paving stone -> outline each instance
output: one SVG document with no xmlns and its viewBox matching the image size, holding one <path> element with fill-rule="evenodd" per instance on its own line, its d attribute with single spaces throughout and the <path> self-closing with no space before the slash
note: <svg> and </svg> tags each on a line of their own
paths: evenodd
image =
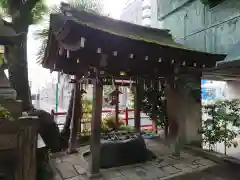
<svg viewBox="0 0 240 180">
<path fill-rule="evenodd" d="M 64 180 L 87 180 L 87 179 L 80 175 L 81 176 L 78 176 L 66 179 Z"/>
<path fill-rule="evenodd" d="M 102 172 L 102 174 L 105 180 L 127 180 L 126 177 L 125 177 L 118 171 L 104 171 L 106 172 Z"/>
<path fill-rule="evenodd" d="M 182 171 L 186 171 L 197 168 L 198 166 L 199 165 L 187 164 L 180 163 L 178 164 L 177 164 L 172 165 L 176 168 L 181 170 Z"/>
<path fill-rule="evenodd" d="M 216 164 L 212 161 L 207 159 L 203 159 L 201 160 L 197 160 L 195 161 L 196 163 L 204 166 L 214 164 Z"/>
<path fill-rule="evenodd" d="M 155 179 L 166 176 L 167 174 L 161 169 L 154 166 L 148 165 L 143 168 L 145 169 L 147 173 L 147 178 L 145 179 Z"/>
<path fill-rule="evenodd" d="M 172 166 L 164 166 L 166 167 L 162 167 L 163 171 L 167 173 L 168 174 L 174 174 L 180 172 L 180 170 Z"/>
<path fill-rule="evenodd" d="M 75 165 L 79 165 L 84 168 L 87 169 L 89 165 L 88 164 L 83 158 L 84 157 L 78 156 L 70 156 L 70 157 L 68 156 L 63 158 L 62 157 L 62 162 L 71 163 L 69 164 Z"/>
<path fill-rule="evenodd" d="M 60 175 L 61 174 L 57 173 L 54 175 L 54 180 L 63 180 Z"/>
<path fill-rule="evenodd" d="M 86 169 L 79 165 L 74 165 L 74 167 L 79 175 L 87 174 L 85 173 L 87 172 Z"/>
<path fill-rule="evenodd" d="M 67 163 L 59 163 L 55 165 L 58 167 L 56 167 L 59 171 L 62 177 L 65 179 L 74 177 L 78 175 L 76 171 L 71 164 Z"/>
<path fill-rule="evenodd" d="M 146 176 L 146 170 L 145 170 L 142 168 L 133 168 L 129 169 L 124 169 L 120 170 L 120 173 L 125 177 L 130 180 L 140 180 L 145 178 Z"/>
</svg>

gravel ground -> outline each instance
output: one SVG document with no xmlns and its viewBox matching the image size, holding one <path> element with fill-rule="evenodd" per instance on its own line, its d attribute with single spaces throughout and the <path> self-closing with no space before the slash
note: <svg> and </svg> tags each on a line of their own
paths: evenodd
<svg viewBox="0 0 240 180">
<path fill-rule="evenodd" d="M 238 165 L 234 165 L 226 164 L 224 165 L 218 165 L 216 166 L 203 171 L 185 175 L 179 177 L 175 177 L 170 180 L 240 180 L 240 166 Z"/>
</svg>

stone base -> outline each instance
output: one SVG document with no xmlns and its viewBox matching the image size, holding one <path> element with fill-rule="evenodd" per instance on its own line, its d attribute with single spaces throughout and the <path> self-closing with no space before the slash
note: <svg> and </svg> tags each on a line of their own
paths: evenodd
<svg viewBox="0 0 240 180">
<path fill-rule="evenodd" d="M 114 142 L 108 141 L 110 142 L 106 141 L 101 143 L 100 158 L 100 167 L 103 168 L 108 168 L 133 164 L 138 163 L 145 162 L 147 159 L 148 151 L 146 147 L 146 145 L 142 137 L 140 136 L 134 139 L 124 140 L 119 140 Z"/>
<path fill-rule="evenodd" d="M 93 174 L 89 172 L 88 171 L 87 176 L 89 179 L 98 179 L 102 177 L 102 174 L 101 173 Z"/>
</svg>

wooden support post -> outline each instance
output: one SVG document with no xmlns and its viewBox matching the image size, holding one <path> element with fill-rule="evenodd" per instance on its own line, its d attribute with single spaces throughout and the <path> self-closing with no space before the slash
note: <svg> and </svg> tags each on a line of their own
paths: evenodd
<svg viewBox="0 0 240 180">
<path fill-rule="evenodd" d="M 178 134 L 179 128 L 177 120 L 178 101 L 178 95 L 177 90 L 174 86 L 174 79 L 175 78 L 171 77 L 167 79 L 166 91 L 167 105 L 168 120 L 169 126 L 169 140 L 172 150 L 172 155 L 177 157 L 181 156 L 180 155 L 179 139 Z"/>
<path fill-rule="evenodd" d="M 119 86 L 116 85 L 116 87 L 115 91 L 117 92 L 116 97 L 115 112 L 116 127 L 118 128 L 119 122 L 119 115 L 118 117 L 119 113 Z"/>
<path fill-rule="evenodd" d="M 81 99 L 80 88 L 78 81 L 77 83 L 77 78 L 75 75 L 74 89 L 74 93 L 73 106 L 72 113 L 70 134 L 69 143 L 68 153 L 74 153 L 76 152 L 76 148 L 77 136 L 79 123 L 80 111 L 80 97 Z"/>
<path fill-rule="evenodd" d="M 140 132 L 141 122 L 140 111 L 141 99 L 140 95 L 141 97 L 141 82 L 138 80 L 135 86 L 134 97 L 134 122 L 135 130 L 138 132 Z"/>
<path fill-rule="evenodd" d="M 93 82 L 93 98 L 94 96 L 93 103 L 92 113 L 91 132 L 91 149 L 92 157 L 90 165 L 90 177 L 94 177 L 99 176 L 100 164 L 100 131 L 101 127 L 102 107 L 102 100 L 103 88 L 102 84 L 99 79 L 94 79 Z"/>
<path fill-rule="evenodd" d="M 127 126 L 128 124 L 129 117 L 127 116 L 129 116 L 128 113 L 128 107 L 126 107 L 125 112 L 125 121 Z"/>
</svg>

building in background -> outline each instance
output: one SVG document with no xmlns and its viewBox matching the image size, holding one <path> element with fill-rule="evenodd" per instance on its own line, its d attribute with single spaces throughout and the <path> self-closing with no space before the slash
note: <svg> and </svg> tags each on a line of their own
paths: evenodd
<svg viewBox="0 0 240 180">
<path fill-rule="evenodd" d="M 240 0 L 216 0 L 212 1 L 194 0 L 158 0 L 158 20 L 162 22 L 163 28 L 170 30 L 175 40 L 189 48 L 204 52 L 227 54 L 231 47 L 240 41 Z M 226 82 L 225 85 L 217 82 L 209 82 L 203 86 L 205 95 L 208 93 L 210 99 L 210 92 L 215 94 L 225 89 L 224 96 L 229 99 L 236 98 L 240 98 L 239 91 L 240 93 L 240 85 L 239 81 L 234 81 L 237 79 L 223 78 Z M 214 76 L 213 80 L 219 78 Z M 211 96 L 216 97 L 217 95 Z"/>
<path fill-rule="evenodd" d="M 128 0 L 126 3 L 124 8 L 121 14 L 120 19 L 121 20 L 129 22 L 135 24 L 146 26 L 154 28 L 162 28 L 162 25 L 160 21 L 158 21 L 157 16 L 157 0 Z"/>
<path fill-rule="evenodd" d="M 216 0 L 212 1 L 194 0 L 158 0 L 158 19 L 163 22 L 163 27 L 170 30 L 176 41 L 181 43 L 190 48 L 201 51 L 205 51 L 205 52 L 226 54 L 231 46 L 235 44 L 240 41 L 240 0 Z M 208 4 L 202 3 L 204 2 L 208 2 Z"/>
</svg>

